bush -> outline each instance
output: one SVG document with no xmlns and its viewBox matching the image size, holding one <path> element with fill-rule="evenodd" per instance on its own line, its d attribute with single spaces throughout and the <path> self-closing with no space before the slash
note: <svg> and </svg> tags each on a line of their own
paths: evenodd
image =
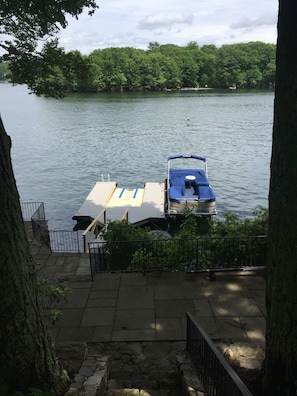
<svg viewBox="0 0 297 396">
<path fill-rule="evenodd" d="M 250 238 L 255 236 L 266 235 L 268 228 L 268 210 L 259 206 L 254 212 L 252 218 L 240 219 L 237 215 L 230 213 L 224 214 L 223 219 L 213 220 L 205 216 L 198 216 L 186 211 L 185 216 L 179 217 L 175 225 L 179 222 L 179 231 L 173 237 L 168 239 L 168 235 L 160 232 L 153 233 L 148 229 L 137 228 L 126 221 L 120 221 L 110 222 L 107 229 L 102 234 L 105 244 L 107 267 L 109 271 L 127 270 L 132 271 L 159 270 L 183 270 L 192 271 L 213 268 L 222 268 L 244 266 L 249 266 L 252 260 L 264 264 L 266 253 L 266 239 Z"/>
<path fill-rule="evenodd" d="M 106 242 L 104 247 L 106 255 L 105 255 L 108 271 L 126 270 L 130 266 L 133 255 L 139 248 L 140 242 L 149 240 L 154 237 L 151 236 L 148 229 L 137 228 L 125 220 L 121 221 L 115 221 L 108 223 L 108 227 L 102 231 L 102 237 Z"/>
<path fill-rule="evenodd" d="M 222 220 L 215 220 L 210 223 L 210 230 L 209 232 L 210 236 L 222 237 L 231 236 L 252 236 L 267 235 L 268 229 L 268 209 L 259 206 L 253 213 L 253 217 L 251 218 L 240 219 L 237 215 L 230 213 L 225 213 Z"/>
<path fill-rule="evenodd" d="M 45 319 L 53 324 L 57 321 L 61 314 L 61 310 L 56 307 L 62 302 L 67 302 L 69 294 L 71 293 L 71 289 L 63 284 L 58 284 L 57 281 L 53 281 L 46 279 L 42 279 L 44 280 L 39 281 L 38 286 L 39 296 Z"/>
</svg>

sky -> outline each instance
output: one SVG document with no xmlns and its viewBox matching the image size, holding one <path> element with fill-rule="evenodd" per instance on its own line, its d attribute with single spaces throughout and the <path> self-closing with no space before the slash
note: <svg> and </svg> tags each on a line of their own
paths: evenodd
<svg viewBox="0 0 297 396">
<path fill-rule="evenodd" d="M 242 43 L 252 41 L 260 41 L 268 43 L 276 43 L 277 33 L 278 0 L 97 0 L 99 8 L 93 16 L 88 16 L 86 11 L 78 19 L 68 19 L 68 27 L 60 33 L 60 44 L 67 51 L 78 50 L 83 54 L 87 55 L 94 50 L 112 47 L 129 47 L 147 49 L 150 42 L 157 42 L 161 44 L 173 44 L 185 47 L 191 41 L 197 42 L 200 47 L 207 44 L 213 44 L 219 47 L 224 44 Z"/>
</svg>

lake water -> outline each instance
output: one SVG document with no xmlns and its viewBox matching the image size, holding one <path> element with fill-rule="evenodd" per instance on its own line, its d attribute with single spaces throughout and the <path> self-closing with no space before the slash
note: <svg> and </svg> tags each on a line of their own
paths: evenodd
<svg viewBox="0 0 297 396">
<path fill-rule="evenodd" d="M 216 194 L 218 216 L 229 210 L 241 216 L 250 216 L 257 205 L 267 206 L 273 118 L 273 107 L 274 93 L 270 91 L 184 91 L 153 93 L 88 94 L 70 95 L 62 100 L 50 99 L 29 95 L 25 86 L 12 86 L 8 84 L 0 84 L 0 110 L 5 127 L 13 142 L 12 156 L 15 175 L 20 196 L 22 201 L 44 201 L 50 229 L 71 229 L 75 224 L 72 218 L 97 180 L 101 181 L 101 175 L 108 176 L 122 187 L 141 187 L 145 181 L 164 181 L 167 169 L 167 155 L 190 153 L 206 156 L 208 161 L 209 179 Z"/>
</svg>

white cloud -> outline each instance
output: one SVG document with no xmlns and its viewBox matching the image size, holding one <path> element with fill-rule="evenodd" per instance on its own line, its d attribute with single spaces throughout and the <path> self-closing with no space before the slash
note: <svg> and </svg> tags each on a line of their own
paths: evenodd
<svg viewBox="0 0 297 396">
<path fill-rule="evenodd" d="M 272 14 L 267 14 L 259 17 L 255 19 L 247 18 L 249 17 L 244 16 L 237 22 L 233 22 L 230 26 L 231 29 L 252 28 L 254 27 L 267 26 L 273 25 L 274 27 L 276 24 L 276 16 Z"/>
<path fill-rule="evenodd" d="M 215 0 L 154 0 L 147 0 L 143 2 L 136 0 L 98 0 L 100 8 L 91 18 L 85 12 L 78 20 L 70 19 L 68 28 L 60 33 L 61 43 L 67 51 L 77 49 L 85 54 L 99 48 L 131 46 L 135 48 L 147 49 L 149 42 L 157 41 L 161 44 L 174 44 L 183 46 L 192 41 L 196 41 L 198 45 L 211 44 L 218 46 L 237 42 L 260 41 L 275 43 L 276 39 L 277 10 L 278 4 L 277 0 Z"/>
<path fill-rule="evenodd" d="M 137 26 L 137 29 L 149 30 L 153 30 L 161 28 L 166 28 L 181 24 L 191 25 L 193 24 L 194 16 L 192 15 L 185 15 L 178 13 L 180 14 L 156 14 L 147 16 L 140 20 Z"/>
</svg>

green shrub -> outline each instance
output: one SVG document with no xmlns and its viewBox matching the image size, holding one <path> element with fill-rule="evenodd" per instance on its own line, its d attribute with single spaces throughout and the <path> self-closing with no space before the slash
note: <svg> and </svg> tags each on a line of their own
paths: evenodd
<svg viewBox="0 0 297 396">
<path fill-rule="evenodd" d="M 238 216 L 232 213 L 224 213 L 222 220 L 213 220 L 210 224 L 210 230 L 209 232 L 210 236 L 222 237 L 231 236 L 252 236 L 267 235 L 268 227 L 268 209 L 259 206 L 253 213 L 253 218 L 246 218 L 242 219 Z"/>
<path fill-rule="evenodd" d="M 125 270 L 130 266 L 134 253 L 138 250 L 140 241 L 147 241 L 154 237 L 149 233 L 149 229 L 136 228 L 134 225 L 125 220 L 122 221 L 113 221 L 109 223 L 107 229 L 102 231 L 102 237 L 106 242 L 105 247 L 107 266 L 108 270 L 112 271 Z"/>
<path fill-rule="evenodd" d="M 189 211 L 176 219 L 175 227 L 178 223 L 178 230 L 172 238 L 161 232 L 153 233 L 147 228 L 138 228 L 126 221 L 118 221 L 110 222 L 107 229 L 101 234 L 106 242 L 105 247 L 107 266 L 109 271 L 128 270 L 132 271 L 159 270 L 191 270 L 249 265 L 251 257 L 261 262 L 265 262 L 266 246 L 266 239 L 251 240 L 252 236 L 266 235 L 268 228 L 268 210 L 262 207 L 257 207 L 253 213 L 253 217 L 242 219 L 231 213 L 225 213 L 222 219 L 213 220 L 208 217 L 195 215 Z M 240 239 L 233 237 L 241 237 Z"/>
<path fill-rule="evenodd" d="M 61 314 L 61 310 L 57 306 L 62 302 L 67 302 L 69 294 L 71 293 L 71 289 L 69 289 L 66 285 L 62 284 L 58 284 L 57 281 L 53 280 L 44 279 L 39 281 L 38 288 L 39 296 L 45 319 L 53 324 L 57 321 Z"/>
</svg>

